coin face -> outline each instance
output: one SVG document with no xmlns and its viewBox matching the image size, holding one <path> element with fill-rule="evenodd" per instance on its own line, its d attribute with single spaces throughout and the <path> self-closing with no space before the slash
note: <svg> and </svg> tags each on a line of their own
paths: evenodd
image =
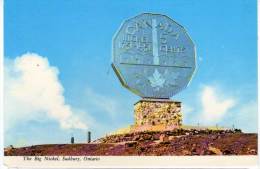
<svg viewBox="0 0 260 169">
<path fill-rule="evenodd" d="M 144 98 L 170 98 L 187 86 L 191 79 L 196 66 L 195 55 L 195 48 L 194 44 L 184 28 L 167 16 L 159 14 L 144 13 L 127 20 L 123 23 L 113 39 L 113 61 L 112 66 L 119 79 L 123 86 L 138 95 Z"/>
</svg>

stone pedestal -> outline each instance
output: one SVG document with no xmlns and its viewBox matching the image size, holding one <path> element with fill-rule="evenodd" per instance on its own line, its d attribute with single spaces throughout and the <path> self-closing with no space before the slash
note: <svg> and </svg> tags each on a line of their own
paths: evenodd
<svg viewBox="0 0 260 169">
<path fill-rule="evenodd" d="M 158 130 L 172 129 L 180 127 L 182 124 L 181 103 L 181 102 L 174 101 L 165 99 L 145 99 L 138 101 L 134 106 L 134 111 L 135 125 L 134 125 L 136 129 L 151 130 L 156 130 L 156 126 Z"/>
</svg>

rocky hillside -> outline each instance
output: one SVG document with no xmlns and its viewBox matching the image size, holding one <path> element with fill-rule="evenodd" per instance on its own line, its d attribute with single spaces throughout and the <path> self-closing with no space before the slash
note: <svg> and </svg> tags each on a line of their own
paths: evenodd
<svg viewBox="0 0 260 169">
<path fill-rule="evenodd" d="M 16 148 L 12 147 L 12 148 L 5 149 L 5 155 L 9 156 L 52 155 L 76 156 L 79 155 L 131 155 L 257 155 L 257 134 L 241 133 L 241 130 L 215 130 L 217 131 L 209 130 L 186 130 L 180 129 L 180 130 L 156 132 L 147 132 L 131 133 L 119 135 L 112 135 L 99 139 L 92 143 L 88 144 L 65 144 L 43 145 L 32 146 L 28 147 Z"/>
<path fill-rule="evenodd" d="M 220 130 L 200 129 L 202 130 L 194 129 L 187 129 L 179 128 L 181 129 L 176 129 L 168 131 L 148 131 L 138 132 L 134 132 L 123 134 L 118 134 L 107 136 L 103 138 L 101 138 L 95 141 L 97 143 L 115 143 L 131 141 L 148 141 L 163 140 L 171 140 L 179 137 L 197 135 L 218 135 L 231 133 L 230 134 L 238 133 L 242 133 L 242 131 L 238 129 L 232 130 Z"/>
</svg>

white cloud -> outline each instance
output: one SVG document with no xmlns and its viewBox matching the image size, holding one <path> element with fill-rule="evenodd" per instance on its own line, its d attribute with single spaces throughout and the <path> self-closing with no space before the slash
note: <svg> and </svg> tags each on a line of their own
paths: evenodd
<svg viewBox="0 0 260 169">
<path fill-rule="evenodd" d="M 232 98 L 227 98 L 219 92 L 216 92 L 216 89 L 213 87 L 209 86 L 205 86 L 202 91 L 201 96 L 202 111 L 203 123 L 208 123 L 215 122 L 215 123 L 221 120 L 224 116 L 235 104 L 235 100 Z"/>
<path fill-rule="evenodd" d="M 227 90 L 220 89 L 210 85 L 205 85 L 196 95 L 199 97 L 198 101 L 193 99 L 187 104 L 183 105 L 184 120 L 184 124 L 191 125 L 196 125 L 199 123 L 204 126 L 214 126 L 218 124 L 224 127 L 231 128 L 233 127 L 233 125 L 237 128 L 242 129 L 243 132 L 257 132 L 258 107 L 257 102 L 254 98 L 249 98 L 244 95 L 240 99 L 241 93 L 237 94 L 237 90 L 232 92 L 234 94 L 229 95 Z"/>
<path fill-rule="evenodd" d="M 65 103 L 65 99 L 63 95 L 64 90 L 58 78 L 59 71 L 56 67 L 49 65 L 48 59 L 44 57 L 38 55 L 34 53 L 27 53 L 23 55 L 14 59 L 7 59 L 5 63 L 5 68 L 4 73 L 5 77 L 4 86 L 4 103 L 5 125 L 7 129 L 22 121 L 27 121 L 32 119 L 37 120 L 43 119 L 47 117 L 58 122 L 61 128 L 66 129 L 87 129 L 87 126 L 75 112 L 73 112 L 72 107 Z"/>
</svg>

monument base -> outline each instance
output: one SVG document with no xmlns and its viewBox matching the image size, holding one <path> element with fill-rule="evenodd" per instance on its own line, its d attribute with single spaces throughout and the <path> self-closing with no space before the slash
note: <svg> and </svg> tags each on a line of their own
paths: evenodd
<svg viewBox="0 0 260 169">
<path fill-rule="evenodd" d="M 181 102 L 174 101 L 166 99 L 143 99 L 139 101 L 134 105 L 134 113 L 135 123 L 132 127 L 132 130 L 136 131 L 153 130 L 151 131 L 162 130 L 170 130 L 181 127 L 182 123 Z"/>
</svg>

